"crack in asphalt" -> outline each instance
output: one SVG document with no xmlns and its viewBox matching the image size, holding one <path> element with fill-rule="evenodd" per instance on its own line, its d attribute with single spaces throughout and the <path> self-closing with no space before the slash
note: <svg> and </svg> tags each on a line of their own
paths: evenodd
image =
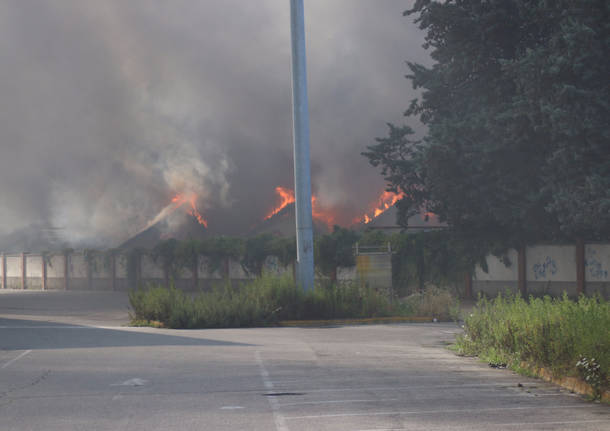
<svg viewBox="0 0 610 431">
<path fill-rule="evenodd" d="M 45 380 L 49 375 L 52 371 L 49 369 L 44 371 L 37 377 L 28 383 L 24 385 L 12 388 L 10 388 L 6 391 L 0 392 L 0 400 L 9 397 L 10 394 L 15 392 L 33 387 L 39 384 Z M 10 404 L 13 401 L 19 398 L 8 398 L 8 402 L 0 403 L 0 408 Z"/>
</svg>

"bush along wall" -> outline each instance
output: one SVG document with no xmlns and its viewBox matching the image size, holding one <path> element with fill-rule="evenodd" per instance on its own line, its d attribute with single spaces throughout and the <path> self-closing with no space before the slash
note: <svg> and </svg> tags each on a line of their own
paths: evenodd
<svg viewBox="0 0 610 431">
<path fill-rule="evenodd" d="M 610 389 L 610 338 L 609 334 L 610 322 L 610 303 L 598 297 L 590 298 L 582 296 L 576 301 L 570 300 L 565 294 L 562 298 L 554 299 L 548 297 L 523 299 L 518 296 L 500 296 L 492 301 L 481 299 L 472 314 L 465 319 L 465 334 L 458 338 L 456 348 L 461 354 L 476 355 L 495 366 L 505 365 L 522 372 L 522 365 L 547 368 L 557 377 L 568 376 L 579 376 L 593 387 L 594 392 L 597 397 L 605 390 Z"/>
<path fill-rule="evenodd" d="M 202 292 L 194 296 L 185 293 L 173 287 L 167 288 L 156 286 L 132 290 L 129 294 L 132 324 L 139 325 L 153 325 L 171 328 L 206 328 L 260 326 L 271 325 L 283 320 L 354 318 L 367 318 L 412 315 L 413 311 L 408 304 L 391 302 L 388 297 L 369 287 L 352 284 L 325 286 L 306 292 L 298 288 L 290 276 L 278 277 L 264 275 L 239 288 L 234 288 L 228 283 L 209 292 Z"/>
<path fill-rule="evenodd" d="M 334 284 L 337 279 L 336 267 L 349 267 L 355 265 L 354 246 L 386 246 L 389 242 L 392 250 L 392 278 L 395 294 L 405 296 L 424 290 L 429 285 L 452 289 L 455 296 L 461 293 L 465 276 L 471 272 L 475 261 L 472 253 L 460 247 L 460 242 L 444 231 L 386 235 L 380 231 L 371 230 L 360 232 L 335 226 L 332 233 L 316 236 L 314 244 L 316 272 Z M 296 239 L 263 234 L 252 238 L 215 237 L 200 241 L 179 241 L 172 239 L 160 242 L 150 253 L 156 263 L 161 266 L 166 276 L 166 285 L 177 276 L 182 268 L 192 269 L 196 265 L 198 255 L 207 256 L 209 275 L 220 269 L 223 278 L 228 278 L 228 260 L 239 261 L 245 272 L 252 277 L 261 277 L 266 259 L 270 256 L 275 256 L 282 267 L 291 267 L 296 259 Z M 130 250 L 128 269 L 130 281 L 137 279 L 136 260 L 143 250 Z"/>
</svg>

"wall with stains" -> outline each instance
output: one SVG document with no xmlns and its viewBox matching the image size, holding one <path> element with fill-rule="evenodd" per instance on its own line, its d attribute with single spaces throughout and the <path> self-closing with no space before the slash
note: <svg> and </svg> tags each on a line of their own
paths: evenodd
<svg viewBox="0 0 610 431">
<path fill-rule="evenodd" d="M 363 254 L 356 256 L 356 262 L 357 280 L 362 283 L 374 288 L 383 289 L 392 289 L 392 261 L 390 253 L 378 254 Z"/>
<path fill-rule="evenodd" d="M 147 254 L 141 254 L 131 269 L 128 255 L 120 253 L 111 254 L 89 250 L 51 253 L 45 254 L 3 254 L 0 263 L 0 278 L 5 282 L 1 285 L 6 289 L 51 290 L 124 290 L 138 286 L 155 285 L 165 285 L 166 275 L 162 265 Z M 199 256 L 196 272 L 188 268 L 180 268 L 176 274 L 169 274 L 167 278 L 178 289 L 206 289 L 223 284 L 227 280 L 239 284 L 255 278 L 246 271 L 239 260 L 230 259 L 217 263 L 210 262 L 206 256 Z M 276 256 L 268 256 L 262 268 L 265 273 L 279 276 L 295 274 L 293 265 L 284 266 Z M 25 260 L 25 279 L 22 267 Z"/>
<path fill-rule="evenodd" d="M 598 293 L 607 298 L 610 291 L 610 244 L 587 244 L 585 247 L 585 277 L 588 293 L 593 294 Z"/>
<path fill-rule="evenodd" d="M 65 258 L 64 254 L 51 254 L 45 256 L 46 270 L 46 289 L 53 290 L 59 290 L 64 289 Z"/>
<path fill-rule="evenodd" d="M 578 296 L 577 285 L 577 249 L 576 245 L 538 245 L 525 248 L 525 266 L 524 270 L 526 290 L 527 295 L 541 296 L 545 295 L 560 296 L 565 292 L 572 297 Z M 519 276 L 518 254 L 516 250 L 509 250 L 504 257 L 488 256 L 486 260 L 488 268 L 487 273 L 478 265 L 473 276 L 473 292 L 475 296 L 482 293 L 488 296 L 495 296 L 499 293 L 508 292 L 518 292 Z M 585 294 L 590 295 L 599 294 L 603 297 L 610 298 L 610 244 L 585 244 L 584 249 L 584 268 Z"/>
<path fill-rule="evenodd" d="M 8 255 L 4 258 L 6 259 L 5 265 L 6 271 L 6 287 L 14 289 L 21 289 L 21 276 L 22 270 L 21 259 L 21 255 Z"/>
<path fill-rule="evenodd" d="M 548 294 L 554 296 L 560 296 L 565 292 L 571 297 L 577 296 L 576 253 L 576 246 L 572 245 L 541 245 L 526 248 L 526 273 L 527 289 L 528 293 L 538 296 L 542 296 Z"/>
<path fill-rule="evenodd" d="M 476 298 L 479 293 L 484 293 L 489 296 L 495 296 L 499 293 L 514 293 L 518 291 L 518 256 L 517 251 L 510 249 L 502 256 L 496 256 L 490 255 L 486 258 L 487 272 L 481 266 L 477 266 L 473 275 L 473 293 Z"/>
</svg>

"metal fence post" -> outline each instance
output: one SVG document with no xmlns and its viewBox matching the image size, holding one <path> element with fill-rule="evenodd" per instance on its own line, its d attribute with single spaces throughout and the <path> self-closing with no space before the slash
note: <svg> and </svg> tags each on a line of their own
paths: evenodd
<svg viewBox="0 0 610 431">
<path fill-rule="evenodd" d="M 2 271 L 1 284 L 2 289 L 6 289 L 7 285 L 6 280 L 7 282 L 6 269 L 7 265 L 6 264 L 6 256 L 3 252 L 0 257 L 1 261 L 1 267 Z"/>
<path fill-rule="evenodd" d="M 26 255 L 25 253 L 21 253 L 21 289 L 25 291 L 27 284 L 27 268 Z"/>
<path fill-rule="evenodd" d="M 47 264 L 46 260 L 46 256 L 43 254 L 41 254 L 41 288 L 43 291 L 46 290 L 47 286 L 47 268 L 46 264 Z"/>
<path fill-rule="evenodd" d="M 523 246 L 518 249 L 518 283 L 519 291 L 522 297 L 526 299 L 527 293 L 527 281 L 526 276 L 527 272 L 526 263 L 526 248 L 527 247 Z"/>
<path fill-rule="evenodd" d="M 578 295 L 585 294 L 586 292 L 585 266 L 585 245 L 583 239 L 578 239 L 576 242 L 575 258 L 576 260 L 576 270 L 577 292 Z"/>
</svg>

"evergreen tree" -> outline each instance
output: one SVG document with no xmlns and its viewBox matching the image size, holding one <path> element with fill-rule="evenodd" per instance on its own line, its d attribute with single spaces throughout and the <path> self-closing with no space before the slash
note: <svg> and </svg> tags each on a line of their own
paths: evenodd
<svg viewBox="0 0 610 431">
<path fill-rule="evenodd" d="M 509 247 L 542 240 L 610 239 L 610 133 L 609 129 L 610 81 L 610 3 L 606 0 L 450 0 L 442 2 L 419 0 L 404 14 L 416 17 L 415 22 L 427 33 L 424 47 L 431 50 L 432 68 L 408 62 L 410 73 L 407 77 L 415 89 L 421 89 L 421 96 L 410 103 L 405 115 L 417 117 L 429 130 L 422 141 L 414 140 L 410 127 L 389 125 L 389 134 L 363 153 L 373 166 L 380 166 L 391 190 L 403 190 L 407 196 L 398 204 L 400 224 L 405 225 L 408 217 L 422 208 L 435 213 L 460 235 L 472 241 L 497 242 Z"/>
<path fill-rule="evenodd" d="M 606 239 L 610 238 L 610 133 L 609 129 L 610 81 L 610 2 L 603 0 L 450 0 L 443 2 L 419 0 L 404 14 L 416 16 L 415 22 L 426 32 L 425 48 L 430 49 L 434 64 L 431 68 L 409 62 L 409 79 L 415 89 L 421 89 L 421 97 L 412 101 L 404 115 L 416 117 L 429 128 L 423 141 L 414 140 L 410 127 L 389 125 L 389 134 L 363 153 L 373 166 L 380 166 L 391 190 L 405 192 L 407 197 L 398 203 L 400 225 L 405 225 L 409 216 L 424 208 L 435 213 L 457 232 L 472 239 L 479 238 L 514 246 L 538 240 L 571 239 L 575 238 Z"/>
</svg>

